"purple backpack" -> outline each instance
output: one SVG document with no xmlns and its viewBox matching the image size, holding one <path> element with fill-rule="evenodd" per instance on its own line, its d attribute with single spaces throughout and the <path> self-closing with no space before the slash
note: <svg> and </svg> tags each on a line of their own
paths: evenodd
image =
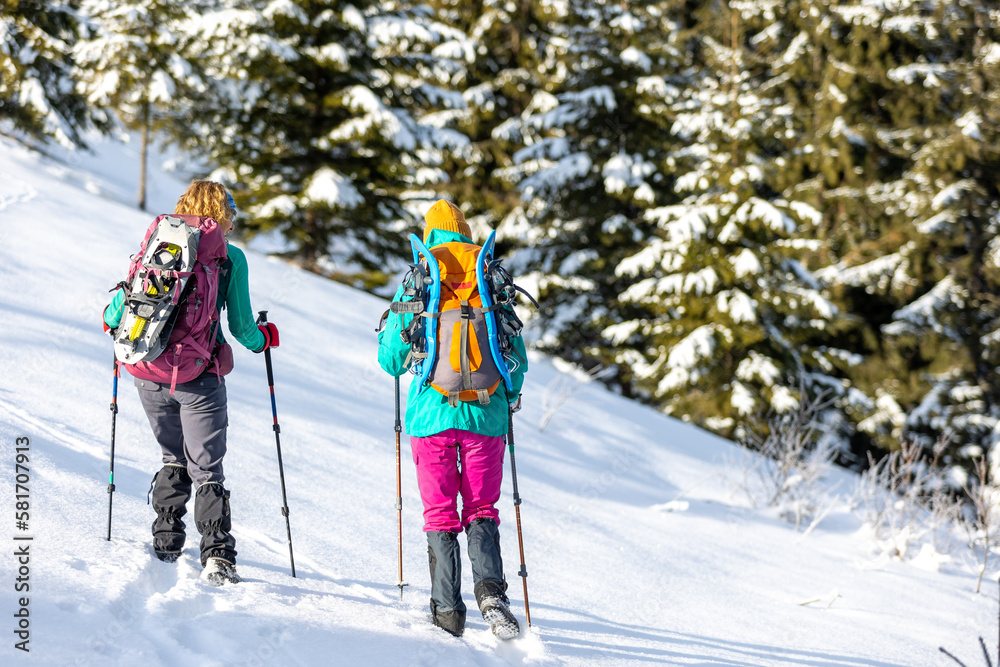
<svg viewBox="0 0 1000 667">
<path fill-rule="evenodd" d="M 233 369 L 232 351 L 228 344 L 216 345 L 216 338 L 220 321 L 217 302 L 222 267 L 228 256 L 224 233 L 214 219 L 191 215 L 164 214 L 157 217 L 147 230 L 139 251 L 132 259 L 125 287 L 126 293 L 121 322 L 115 334 L 115 356 L 135 378 L 170 384 L 170 392 L 174 393 L 177 384 L 187 382 L 210 370 L 222 377 Z"/>
</svg>

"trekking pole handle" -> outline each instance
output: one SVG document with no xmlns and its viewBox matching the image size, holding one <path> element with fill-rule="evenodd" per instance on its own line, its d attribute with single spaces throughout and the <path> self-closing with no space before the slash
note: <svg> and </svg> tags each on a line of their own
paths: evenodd
<svg viewBox="0 0 1000 667">
<path fill-rule="evenodd" d="M 268 383 L 272 390 L 272 406 L 274 409 L 273 402 L 273 387 L 274 383 L 273 378 L 273 373 L 270 355 L 270 346 L 264 348 L 264 353 L 266 364 L 266 370 L 268 378 Z M 267 310 L 259 310 L 256 322 L 258 324 L 267 324 Z M 276 421 L 276 408 L 275 411 L 275 426 L 274 430 L 277 431 L 278 427 Z"/>
<path fill-rule="evenodd" d="M 515 459 L 515 450 L 513 430 L 513 412 L 509 412 L 508 417 L 508 431 L 507 438 L 510 456 L 513 490 L 513 497 L 515 508 L 521 506 L 522 500 L 518 488 Z"/>
<path fill-rule="evenodd" d="M 397 443 L 402 429 L 400 417 L 400 385 L 399 376 L 394 377 L 395 383 L 395 418 L 394 429 L 397 436 Z"/>
</svg>

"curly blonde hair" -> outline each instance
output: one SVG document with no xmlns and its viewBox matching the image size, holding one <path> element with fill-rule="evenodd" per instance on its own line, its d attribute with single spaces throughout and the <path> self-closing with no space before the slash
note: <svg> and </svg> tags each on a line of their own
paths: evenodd
<svg viewBox="0 0 1000 667">
<path fill-rule="evenodd" d="M 187 189 L 178 200 L 175 209 L 176 214 L 198 215 L 215 219 L 218 224 L 225 226 L 232 223 L 233 212 L 229 207 L 227 189 L 221 184 L 213 181 L 203 180 L 198 180 L 191 183 Z"/>
</svg>

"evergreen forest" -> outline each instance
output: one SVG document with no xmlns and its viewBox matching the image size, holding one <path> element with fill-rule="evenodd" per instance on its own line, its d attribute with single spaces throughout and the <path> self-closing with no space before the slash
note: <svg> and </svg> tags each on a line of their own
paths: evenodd
<svg viewBox="0 0 1000 667">
<path fill-rule="evenodd" d="M 822 426 L 815 431 L 847 466 L 860 470 L 906 443 L 931 452 L 957 491 L 984 459 L 991 484 L 1000 479 L 1000 7 L 985 0 L 356 0 L 350 3 L 301 0 L 3 0 L 0 10 L 0 132 L 28 141 L 84 147 L 89 133 L 126 133 L 183 150 L 235 193 L 246 233 L 282 238 L 286 258 L 318 273 L 374 291 L 393 288 L 409 255 L 404 235 L 422 228 L 421 212 L 439 197 L 458 203 L 478 234 L 496 228 L 508 267 L 541 304 L 529 319 L 533 346 L 588 370 L 616 391 L 726 437 L 747 443 L 806 405 Z"/>
</svg>

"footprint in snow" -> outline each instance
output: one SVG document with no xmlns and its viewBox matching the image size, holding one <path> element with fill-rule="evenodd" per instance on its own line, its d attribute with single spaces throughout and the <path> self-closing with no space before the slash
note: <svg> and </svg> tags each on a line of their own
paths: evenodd
<svg viewBox="0 0 1000 667">
<path fill-rule="evenodd" d="M 0 172 L 0 212 L 15 204 L 29 201 L 37 195 L 37 190 L 25 182 L 5 172 Z"/>
</svg>

